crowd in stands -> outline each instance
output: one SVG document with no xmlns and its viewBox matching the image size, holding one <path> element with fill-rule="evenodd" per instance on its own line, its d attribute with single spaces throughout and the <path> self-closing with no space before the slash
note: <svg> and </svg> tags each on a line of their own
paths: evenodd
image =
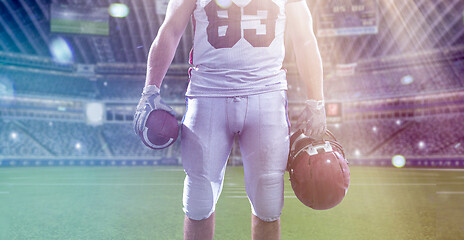
<svg viewBox="0 0 464 240">
<path fill-rule="evenodd" d="M 403 131 L 385 145 L 386 147 L 380 148 L 373 153 L 373 155 L 380 155 L 397 154 L 417 156 L 450 155 L 450 156 L 463 155 L 464 153 L 464 146 L 461 146 L 464 142 L 464 114 L 449 114 L 441 116 L 436 116 L 416 119 Z"/>
<path fill-rule="evenodd" d="M 376 119 L 344 122 L 340 124 L 329 125 L 329 129 L 337 136 L 340 143 L 344 146 L 346 154 L 350 157 L 358 158 L 369 157 L 391 157 L 395 155 L 414 156 L 462 156 L 464 153 L 464 121 L 464 114 L 443 114 L 432 116 L 403 119 Z"/>
<path fill-rule="evenodd" d="M 144 85 L 144 81 L 142 77 L 141 79 L 137 80 L 131 80 L 107 79 L 97 80 L 96 86 L 97 86 L 99 98 L 101 99 L 120 100 L 133 100 L 139 98 Z"/>
<path fill-rule="evenodd" d="M 99 79 L 96 84 L 98 91 L 99 99 L 110 100 L 138 100 L 139 98 L 145 83 L 145 79 L 142 77 L 138 79 Z M 184 97 L 188 81 L 186 76 L 167 76 L 163 81 L 161 89 L 161 94 L 164 100 L 171 102 L 175 101 L 178 102 L 184 102 Z"/>
<path fill-rule="evenodd" d="M 139 139 L 134 133 L 130 123 L 115 123 L 98 126 L 90 126 L 80 122 L 72 122 L 33 120 L 0 120 L 0 156 L 27 157 L 105 157 L 110 159 L 114 157 L 128 157 L 132 159 L 151 157 L 158 158 L 168 157 L 180 160 L 180 138 L 169 148 L 162 150 L 152 150 L 143 145 Z M 462 156 L 464 152 L 464 114 L 445 114 L 422 118 L 396 119 L 376 119 L 357 121 L 349 121 L 338 124 L 330 124 L 329 128 L 337 137 L 339 142 L 344 146 L 345 152 L 349 158 L 380 157 L 390 158 L 394 155 L 415 156 L 439 156 Z M 240 156 L 238 142 L 235 141 L 231 154 L 232 164 L 236 164 Z"/>
<path fill-rule="evenodd" d="M 166 155 L 167 149 L 154 151 L 145 146 L 140 140 L 138 136 L 134 133 L 133 129 L 132 124 L 124 123 L 126 124 L 106 124 L 101 126 L 101 132 L 104 139 L 109 149 L 114 156 L 156 156 L 160 157 Z"/>
<path fill-rule="evenodd" d="M 23 126 L 23 134 L 27 134 L 27 137 L 33 139 L 42 145 L 52 156 L 104 156 L 105 152 L 103 148 L 103 143 L 99 139 L 100 130 L 96 128 L 85 124 L 86 123 L 67 122 L 51 121 L 29 120 L 17 120 L 15 124 Z"/>
<path fill-rule="evenodd" d="M 36 141 L 30 137 L 24 132 L 22 128 L 15 124 L 15 121 L 0 120 L 0 156 L 51 156 L 51 154 L 45 149 Z"/>
<path fill-rule="evenodd" d="M 136 102 L 139 98 L 145 83 L 144 77 L 118 78 L 102 78 L 94 81 L 84 76 L 74 76 L 69 74 L 57 73 L 49 73 L 42 71 L 32 71 L 15 68 L 2 68 L 0 65 L 0 76 L 3 91 L 7 91 L 17 95 L 53 97 L 77 98 L 105 100 L 131 100 Z M 188 81 L 186 76 L 167 76 L 162 87 L 161 94 L 166 101 L 178 101 L 184 102 L 184 95 Z M 11 89 L 3 89 L 4 88 L 13 88 Z"/>
<path fill-rule="evenodd" d="M 132 125 L 128 123 L 118 124 L 107 124 L 99 126 L 91 126 L 81 122 L 57 121 L 35 120 L 0 120 L 0 156 L 27 157 L 110 157 L 116 156 L 119 157 L 123 156 L 136 158 L 141 156 L 150 157 L 148 156 L 160 157 L 165 156 L 169 149 L 154 151 L 144 146 L 137 136 L 134 134 Z M 180 142 L 179 142 L 170 147 L 175 149 L 174 153 L 178 151 Z"/>
<path fill-rule="evenodd" d="M 6 52 L 0 50 L 0 63 L 3 63 L 11 65 L 30 67 L 35 68 L 49 70 L 54 70 L 66 72 L 73 72 L 74 68 L 73 64 L 67 63 L 62 63 L 55 61 L 50 58 L 41 57 L 37 56 Z M 8 38 L 2 38 L 2 41 L 8 41 Z"/>
<path fill-rule="evenodd" d="M 180 160 L 180 137 L 174 145 L 167 149 L 155 151 L 145 147 L 134 133 L 130 121 L 124 119 L 97 126 L 87 125 L 83 119 L 72 119 L 50 120 L 24 117 L 20 118 L 11 113 L 9 119 L 0 119 L 0 157 L 96 157 L 101 158 L 126 157 L 134 159 L 151 157 L 156 158 L 168 157 Z M 380 157 L 390 157 L 396 154 L 407 156 L 464 156 L 464 115 L 460 112 L 445 111 L 425 116 L 401 116 L 397 118 L 355 119 L 329 125 L 329 129 L 337 136 L 349 158 Z M 389 99 L 399 99 L 399 97 L 463 90 L 464 60 L 456 60 L 448 63 L 439 63 L 390 68 L 369 72 L 360 72 L 350 76 L 327 77 L 325 84 L 325 96 L 328 101 L 335 101 L 356 103 L 363 102 L 358 100 Z M 11 85 L 16 95 L 33 96 L 49 98 L 60 97 L 75 99 L 110 101 L 116 104 L 120 101 L 129 104 L 129 102 L 137 103 L 145 80 L 142 75 L 127 76 L 119 78 L 114 75 L 102 75 L 94 79 L 65 73 L 0 66 L 3 89 Z M 183 103 L 185 90 L 189 80 L 186 75 L 167 75 L 161 90 L 161 94 L 167 103 Z M 289 105 L 303 101 L 306 97 L 305 87 L 294 73 L 288 73 L 289 90 L 288 95 Z M 235 141 L 231 156 L 231 162 L 235 165 L 240 157 L 239 145 Z M 362 104 L 346 104 L 352 106 L 344 110 L 355 111 L 356 105 L 362 113 Z M 406 101 L 400 103 L 418 104 L 413 98 L 410 102 Z M 424 102 L 422 108 L 428 108 Z"/>
<path fill-rule="evenodd" d="M 415 95 L 439 92 L 461 89 L 464 89 L 464 86 L 461 77 L 464 73 L 464 65 L 461 61 L 457 61 L 452 64 L 432 64 L 370 72 L 354 74 L 353 76 L 339 77 L 334 77 L 325 83 L 326 97 L 330 99 L 339 100 L 354 100 L 374 98 L 388 98 L 409 95 Z"/>
<path fill-rule="evenodd" d="M 358 72 L 351 76 L 337 76 L 329 74 L 325 77 L 324 90 L 326 99 L 336 101 L 352 101 L 376 98 L 391 98 L 408 95 L 426 94 L 447 91 L 464 89 L 464 83 L 461 78 L 464 74 L 464 60 L 454 60 L 447 62 L 426 64 L 385 69 L 368 72 Z M 50 72 L 14 67 L 1 67 L 0 78 L 10 80 L 16 94 L 73 97 L 104 100 L 128 100 L 137 101 L 144 85 L 145 80 L 143 75 L 122 76 L 112 75 L 102 75 L 97 78 L 91 79 L 85 76 L 74 75 L 69 73 Z M 177 71 L 184 71 L 183 75 L 175 74 L 166 76 L 161 92 L 163 97 L 168 101 L 183 102 L 188 80 L 185 68 Z M 307 98 L 305 86 L 299 79 L 294 69 L 287 73 L 288 85 L 288 97 L 290 102 Z"/>
<path fill-rule="evenodd" d="M 0 75 L 3 79 L 3 81 L 10 81 L 14 94 L 50 97 L 96 98 L 95 83 L 84 77 L 72 76 L 68 74 L 54 73 L 49 73 L 42 71 L 32 71 L 15 68 L 4 68 L 0 66 Z"/>
</svg>

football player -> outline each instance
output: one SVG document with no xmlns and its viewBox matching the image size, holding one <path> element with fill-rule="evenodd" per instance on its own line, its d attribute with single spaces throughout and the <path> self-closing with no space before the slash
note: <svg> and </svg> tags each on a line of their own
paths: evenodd
<svg viewBox="0 0 464 240">
<path fill-rule="evenodd" d="M 142 101 L 149 101 L 151 93 L 158 96 L 160 86 L 174 55 L 180 39 L 191 18 L 194 26 L 194 40 L 190 60 L 192 66 L 189 72 L 190 80 L 186 94 L 187 110 L 182 124 L 181 139 L 182 162 L 186 173 L 184 184 L 183 202 L 185 215 L 184 226 L 184 239 L 212 239 L 214 235 L 215 206 L 222 189 L 226 164 L 232 145 L 234 136 L 238 136 L 243 161 L 247 195 L 251 205 L 251 217 L 252 239 L 280 239 L 280 217 L 283 206 L 284 175 L 289 151 L 289 128 L 286 93 L 287 87 L 286 74 L 282 66 L 284 55 L 284 33 L 288 32 L 291 37 L 299 73 L 307 88 L 308 99 L 300 121 L 306 134 L 319 139 L 324 133 L 326 126 L 322 86 L 322 64 L 313 29 L 311 15 L 305 0 L 171 0 L 168 5 L 166 17 L 150 49 L 145 87 Z M 163 109 L 170 109 L 161 101 L 156 101 L 160 104 L 150 104 Z M 145 107 L 136 111 L 145 111 Z"/>
</svg>

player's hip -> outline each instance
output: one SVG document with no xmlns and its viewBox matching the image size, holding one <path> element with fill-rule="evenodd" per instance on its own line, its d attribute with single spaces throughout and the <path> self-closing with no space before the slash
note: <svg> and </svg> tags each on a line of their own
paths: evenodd
<svg viewBox="0 0 464 240">
<path fill-rule="evenodd" d="M 187 106 L 187 110 L 182 124 L 193 127 L 199 124 L 202 126 L 211 121 L 208 127 L 215 126 L 228 129 L 235 133 L 241 132 L 243 127 L 259 125 L 268 126 L 276 126 L 289 127 L 287 111 L 287 96 L 285 90 L 273 91 L 250 95 L 241 96 L 211 97 L 199 96 L 186 98 Z"/>
</svg>

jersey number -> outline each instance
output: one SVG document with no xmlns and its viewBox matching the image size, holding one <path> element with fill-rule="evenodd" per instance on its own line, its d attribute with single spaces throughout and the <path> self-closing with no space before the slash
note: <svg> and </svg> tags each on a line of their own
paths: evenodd
<svg viewBox="0 0 464 240">
<path fill-rule="evenodd" d="M 265 0 L 253 0 L 247 5 L 243 7 L 238 7 L 235 3 L 231 3 L 230 7 L 224 9 L 217 5 L 215 0 L 213 0 L 204 7 L 209 23 L 207 27 L 208 42 L 215 48 L 232 48 L 241 38 L 241 32 L 243 28 L 243 38 L 247 41 L 254 47 L 268 47 L 275 38 L 275 28 L 277 17 L 279 12 L 279 8 L 273 1 Z M 254 16 L 261 14 L 262 18 L 258 20 L 261 25 L 265 25 L 265 34 L 257 34 L 257 28 L 251 28 L 243 26 L 242 13 L 241 8 L 243 8 L 243 16 L 255 15 Z M 220 29 L 224 32 L 220 37 L 219 33 Z"/>
</svg>

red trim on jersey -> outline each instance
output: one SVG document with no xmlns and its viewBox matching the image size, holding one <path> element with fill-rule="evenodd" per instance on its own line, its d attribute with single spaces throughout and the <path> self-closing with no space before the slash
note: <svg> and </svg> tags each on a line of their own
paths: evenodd
<svg viewBox="0 0 464 240">
<path fill-rule="evenodd" d="M 188 70 L 188 77 L 190 81 L 191 75 L 191 71 L 192 73 L 193 69 L 191 66 Z"/>
</svg>

